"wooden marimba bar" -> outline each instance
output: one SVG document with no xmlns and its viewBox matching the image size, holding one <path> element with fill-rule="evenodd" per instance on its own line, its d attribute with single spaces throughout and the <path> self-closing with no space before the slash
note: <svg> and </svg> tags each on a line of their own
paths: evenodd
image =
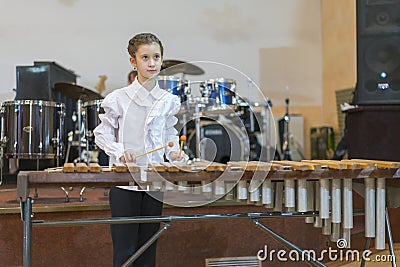
<svg viewBox="0 0 400 267">
<path fill-rule="evenodd" d="M 44 185 L 61 185 L 70 184 L 95 185 L 119 185 L 133 183 L 151 191 L 178 192 L 195 196 L 204 196 L 205 200 L 224 198 L 228 200 L 242 201 L 249 204 L 262 205 L 275 211 L 288 212 L 301 212 L 318 211 L 319 216 L 306 218 L 306 223 L 311 223 L 316 227 L 322 228 L 323 235 L 330 235 L 333 242 L 341 238 L 345 240 L 350 248 L 350 232 L 353 227 L 353 182 L 362 182 L 365 186 L 365 236 L 369 238 L 375 237 L 375 249 L 385 249 L 385 218 L 386 196 L 385 187 L 387 178 L 400 178 L 400 162 L 395 162 L 364 160 L 344 160 L 340 161 L 324 160 L 307 160 L 299 162 L 289 161 L 255 162 L 230 162 L 226 164 L 207 162 L 196 162 L 190 165 L 182 165 L 178 166 L 167 163 L 159 165 L 151 165 L 144 168 L 134 164 L 122 165 L 116 165 L 110 169 L 92 165 L 87 166 L 81 163 L 76 165 L 70 164 L 65 165 L 63 169 L 53 169 L 36 172 L 22 173 L 18 179 L 18 198 L 23 202 L 29 194 L 29 187 Z"/>
</svg>

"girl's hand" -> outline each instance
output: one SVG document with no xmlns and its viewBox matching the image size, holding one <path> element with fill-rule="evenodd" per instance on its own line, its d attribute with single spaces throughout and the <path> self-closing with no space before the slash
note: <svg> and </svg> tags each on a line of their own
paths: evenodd
<svg viewBox="0 0 400 267">
<path fill-rule="evenodd" d="M 183 157 L 184 159 L 184 154 L 183 152 L 181 153 L 175 151 L 171 151 L 173 152 L 170 152 L 169 157 L 170 161 L 181 161 L 182 159 Z"/>
<path fill-rule="evenodd" d="M 120 161 L 123 163 L 134 163 L 136 162 L 136 158 L 132 152 L 126 151 L 125 151 L 123 156 L 120 157 Z"/>
</svg>

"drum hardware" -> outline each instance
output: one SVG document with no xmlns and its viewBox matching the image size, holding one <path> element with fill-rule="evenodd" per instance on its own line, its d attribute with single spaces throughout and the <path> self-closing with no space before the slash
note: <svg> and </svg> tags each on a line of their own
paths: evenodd
<svg viewBox="0 0 400 267">
<path fill-rule="evenodd" d="M 3 153 L 3 147 L 4 146 L 0 145 L 0 165 L 1 163 L 0 168 L 0 187 L 3 183 L 3 168 L 4 164 Z"/>
<path fill-rule="evenodd" d="M 182 129 L 182 134 L 185 136 L 187 136 L 187 125 L 185 122 Z M 186 122 L 187 120 L 187 113 L 183 113 L 182 116 L 183 121 Z M 186 151 L 187 151 L 187 142 L 184 142 L 183 146 L 183 150 Z"/>
<path fill-rule="evenodd" d="M 249 102 L 246 99 L 238 97 L 237 108 L 234 113 L 230 114 L 230 117 L 239 117 L 243 123 L 244 129 L 247 132 L 250 143 L 250 160 L 254 160 L 269 161 L 274 159 L 275 148 L 274 129 L 275 131 L 274 124 L 270 122 L 272 117 L 271 106 L 271 101 L 267 98 L 265 99 L 265 103 Z"/>
<path fill-rule="evenodd" d="M 285 160 L 291 160 L 291 153 L 289 145 L 289 141 L 290 136 L 289 125 L 290 120 L 289 111 L 289 98 L 286 98 L 285 100 L 286 108 L 286 112 L 283 118 L 283 123 L 284 127 L 283 134 L 283 143 L 282 145 L 283 155 L 284 153 L 283 158 Z"/>
<path fill-rule="evenodd" d="M 266 104 L 266 109 L 262 109 L 262 113 L 261 115 L 263 119 L 262 125 L 264 125 L 262 127 L 265 137 L 266 157 L 265 161 L 269 161 L 268 162 L 272 160 L 274 155 L 272 155 L 273 149 L 274 151 L 275 146 L 272 145 L 271 134 L 271 122 L 270 124 L 271 116 L 272 103 L 271 101 L 267 96 L 265 100 Z"/>
<path fill-rule="evenodd" d="M 85 133 L 85 126 L 82 127 L 82 122 L 83 122 L 82 118 L 83 112 L 82 114 L 83 103 L 86 102 L 102 99 L 103 98 L 101 95 L 94 91 L 78 85 L 74 83 L 68 83 L 62 82 L 60 83 L 55 83 L 54 87 L 54 91 L 60 92 L 67 97 L 77 101 L 77 109 L 75 114 L 76 116 L 76 121 L 72 120 L 78 125 L 75 129 L 75 133 L 77 136 L 78 141 L 77 145 L 78 149 L 78 158 L 75 160 L 81 161 L 82 147 L 81 140 Z M 67 163 L 69 155 L 70 147 L 74 145 L 69 141 L 67 150 L 68 158 L 66 155 L 65 163 Z"/>
<path fill-rule="evenodd" d="M 95 100 L 84 103 L 84 121 L 85 121 L 84 125 L 86 134 L 85 133 L 86 143 L 86 163 L 94 162 L 98 162 L 98 148 L 95 143 L 93 131 L 100 123 L 99 115 L 105 112 L 104 111 L 101 106 L 102 100 Z"/>
<path fill-rule="evenodd" d="M 59 129 L 56 130 L 56 137 L 53 137 L 52 140 L 53 146 L 57 147 L 56 148 L 56 154 L 58 155 L 56 158 L 56 166 L 60 166 L 60 158 L 62 158 L 64 149 L 64 144 L 62 140 L 64 131 L 64 123 L 65 117 L 66 115 L 65 110 L 60 110 L 59 112 L 58 110 L 59 125 L 60 125 Z"/>
<path fill-rule="evenodd" d="M 78 116 L 77 117 L 77 121 L 78 129 L 77 134 L 79 142 L 78 148 L 79 162 L 80 162 L 81 155 L 82 151 L 81 141 L 82 135 L 82 131 L 81 127 L 82 123 L 82 110 L 81 112 L 82 104 L 82 100 L 80 99 L 78 99 L 77 104 L 77 112 Z"/>
<path fill-rule="evenodd" d="M 197 66 L 193 64 L 178 60 L 164 60 L 162 66 L 161 70 L 160 75 L 174 75 L 180 73 L 191 75 L 200 75 L 204 74 L 204 70 Z"/>
<path fill-rule="evenodd" d="M 59 92 L 67 97 L 76 101 L 80 100 L 84 102 L 95 100 L 104 98 L 101 95 L 94 91 L 78 85 L 74 83 L 68 83 L 62 82 L 60 83 L 55 83 L 54 87 L 54 91 L 55 91 Z"/>
</svg>

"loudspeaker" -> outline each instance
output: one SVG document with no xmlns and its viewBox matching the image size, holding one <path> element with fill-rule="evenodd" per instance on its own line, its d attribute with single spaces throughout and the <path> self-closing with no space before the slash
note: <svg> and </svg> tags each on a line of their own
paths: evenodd
<svg viewBox="0 0 400 267">
<path fill-rule="evenodd" d="M 400 104 L 400 0 L 357 0 L 357 84 L 353 104 Z"/>
<path fill-rule="evenodd" d="M 61 102 L 65 102 L 66 98 L 62 96 L 59 92 L 53 92 L 54 84 L 58 82 L 67 82 L 76 83 L 77 75 L 72 71 L 66 69 L 54 62 L 41 62 L 35 61 L 33 66 L 16 66 L 16 72 L 17 84 L 15 100 L 43 100 Z"/>
<path fill-rule="evenodd" d="M 400 120 L 400 106 L 396 105 L 365 105 L 352 109 L 346 110 L 346 116 L 347 134 L 346 134 L 348 154 L 348 158 L 353 159 L 359 158 L 392 161 L 400 161 L 400 124 L 398 123 Z"/>
</svg>

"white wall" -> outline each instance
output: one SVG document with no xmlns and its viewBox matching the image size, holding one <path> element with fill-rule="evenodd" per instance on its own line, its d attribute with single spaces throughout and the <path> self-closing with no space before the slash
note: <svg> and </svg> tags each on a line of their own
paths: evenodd
<svg viewBox="0 0 400 267">
<path fill-rule="evenodd" d="M 1 7 L 0 12 L 0 101 L 13 99 L 12 89 L 16 87 L 15 74 L 15 67 L 21 65 L 32 65 L 34 61 L 54 61 L 79 75 L 78 84 L 94 89 L 100 75 L 105 73 L 108 77 L 106 84 L 108 89 L 118 88 L 126 84 L 126 76 L 130 69 L 126 48 L 128 40 L 136 33 L 149 31 L 159 36 L 165 47 L 165 59 L 178 59 L 190 61 L 214 61 L 228 65 L 248 75 L 256 84 L 260 84 L 260 50 L 266 48 L 293 47 L 310 43 L 315 47 L 320 47 L 320 0 L 206 0 L 200 1 L 174 0 L 164 1 L 160 0 L 146 1 L 120 0 L 109 1 L 89 0 L 20 0 L 10 1 L 0 0 Z M 212 71 L 212 64 L 204 64 L 206 74 L 201 76 L 185 76 L 190 80 L 201 80 L 231 75 L 238 79 L 239 75 L 228 68 L 226 73 Z M 251 94 L 248 89 L 246 78 L 238 83 L 238 91 L 242 94 Z M 317 48 L 314 62 L 321 58 L 320 52 Z M 258 96 L 249 96 L 250 99 L 257 100 Z M 316 65 L 315 69 L 320 70 L 322 65 Z"/>
</svg>

